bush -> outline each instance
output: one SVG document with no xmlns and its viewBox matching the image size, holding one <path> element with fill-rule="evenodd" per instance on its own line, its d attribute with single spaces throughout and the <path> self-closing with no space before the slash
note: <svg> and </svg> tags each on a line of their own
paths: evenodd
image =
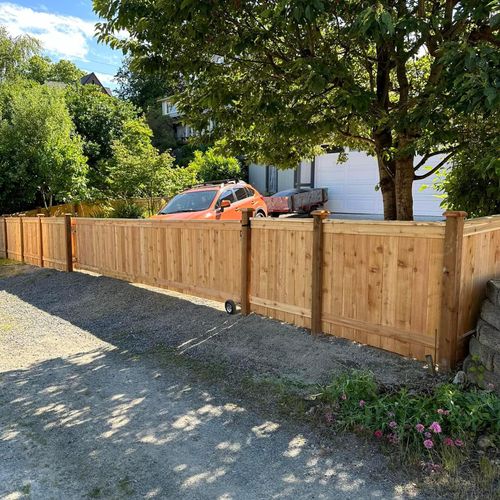
<svg viewBox="0 0 500 500">
<path fill-rule="evenodd" d="M 241 170 L 240 165 L 237 159 L 233 157 L 227 157 L 220 155 L 218 155 L 210 148 L 207 152 L 195 151 L 194 158 L 190 163 L 188 168 L 196 171 L 200 180 L 206 182 L 226 179 L 229 178 L 239 178 L 241 174 Z"/>
<path fill-rule="evenodd" d="M 144 208 L 136 203 L 130 202 L 120 202 L 114 207 L 109 216 L 113 218 L 121 218 L 134 219 L 143 218 Z"/>
<path fill-rule="evenodd" d="M 324 389 L 320 396 L 323 412 L 322 416 L 327 423 L 341 429 L 351 429 L 371 434 L 377 439 L 399 449 L 407 458 L 416 457 L 429 459 L 431 464 L 446 462 L 451 453 L 464 455 L 464 450 L 473 445 L 480 435 L 487 435 L 495 446 L 500 445 L 500 398 L 493 393 L 476 389 L 466 390 L 451 384 L 438 385 L 431 393 L 417 393 L 404 388 L 396 392 L 381 392 L 370 373 L 354 371 L 340 376 Z"/>
</svg>

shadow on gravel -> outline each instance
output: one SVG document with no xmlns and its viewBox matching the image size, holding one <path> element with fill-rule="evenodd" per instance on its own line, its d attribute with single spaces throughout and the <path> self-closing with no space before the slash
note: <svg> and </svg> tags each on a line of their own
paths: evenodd
<svg viewBox="0 0 500 500">
<path fill-rule="evenodd" d="M 186 377 L 175 368 L 160 375 L 143 357 L 125 356 L 114 349 L 105 348 L 67 357 L 48 360 L 28 368 L 4 373 L 0 381 L 0 454 L 4 465 L 0 469 L 0 497 L 7 498 L 29 488 L 33 498 L 220 498 L 391 498 L 396 494 L 394 478 L 388 477 L 385 461 L 347 441 L 332 457 L 325 456 L 301 434 L 281 431 L 279 424 L 257 417 L 226 397 L 214 396 L 203 387 L 191 385 Z"/>
<path fill-rule="evenodd" d="M 306 330 L 255 315 L 244 317 L 240 315 L 230 316 L 210 302 L 199 299 L 182 298 L 167 292 L 153 290 L 110 278 L 75 272 L 67 273 L 44 269 L 33 269 L 32 272 L 0 280 L 1 289 L 42 310 L 66 320 L 124 351 L 139 353 L 149 351 L 161 346 L 175 349 L 180 353 L 205 361 L 229 363 L 233 368 L 301 380 L 308 383 L 328 382 L 334 374 L 351 368 L 371 370 L 380 382 L 387 385 L 397 385 L 405 383 L 410 386 L 431 383 L 432 379 L 420 363 L 380 350 L 330 336 L 311 337 Z"/>
</svg>

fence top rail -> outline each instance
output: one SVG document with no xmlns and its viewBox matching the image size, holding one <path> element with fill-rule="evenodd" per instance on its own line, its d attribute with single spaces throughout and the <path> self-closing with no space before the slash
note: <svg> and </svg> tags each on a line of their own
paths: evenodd
<svg viewBox="0 0 500 500">
<path fill-rule="evenodd" d="M 478 233 L 492 231 L 500 229 L 500 215 L 495 215 L 473 219 L 469 219 L 465 221 L 464 228 L 464 234 L 476 234 Z"/>
<path fill-rule="evenodd" d="M 208 221 L 173 219 L 168 220 L 150 219 L 129 219 L 107 218 L 92 218 L 76 217 L 72 219 L 78 225 L 120 226 L 135 227 L 152 227 L 163 228 L 167 227 L 176 228 L 197 229 L 204 228 L 229 229 L 238 230 L 242 227 L 240 221 L 228 221 L 206 220 Z"/>
</svg>

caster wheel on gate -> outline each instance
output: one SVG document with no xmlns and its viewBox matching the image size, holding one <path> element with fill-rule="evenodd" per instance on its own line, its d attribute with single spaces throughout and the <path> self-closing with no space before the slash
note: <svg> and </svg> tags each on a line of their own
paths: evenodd
<svg viewBox="0 0 500 500">
<path fill-rule="evenodd" d="M 225 309 L 227 313 L 231 315 L 236 314 L 237 309 L 236 304 L 233 300 L 227 300 L 225 303 Z"/>
</svg>

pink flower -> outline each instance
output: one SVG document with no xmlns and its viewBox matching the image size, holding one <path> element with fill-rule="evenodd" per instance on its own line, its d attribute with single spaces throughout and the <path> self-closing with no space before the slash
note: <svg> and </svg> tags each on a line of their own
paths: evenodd
<svg viewBox="0 0 500 500">
<path fill-rule="evenodd" d="M 433 422 L 429 427 L 429 429 L 433 431 L 435 433 L 441 433 L 442 430 L 440 424 L 437 422 Z"/>
<path fill-rule="evenodd" d="M 359 403 L 359 405 L 361 408 L 365 408 L 364 407 L 366 403 L 364 400 L 360 400 Z"/>
<path fill-rule="evenodd" d="M 389 421 L 389 427 L 393 429 L 395 429 L 397 427 L 397 423 L 395 421 L 391 421 L 390 423 Z"/>
<path fill-rule="evenodd" d="M 387 437 L 388 441 L 393 444 L 397 444 L 398 442 L 398 438 L 396 434 L 391 433 L 387 435 Z"/>
<path fill-rule="evenodd" d="M 443 415 L 449 415 L 449 410 L 445 410 L 440 408 L 440 409 L 437 410 L 437 413 Z"/>
<path fill-rule="evenodd" d="M 454 446 L 454 441 L 450 437 L 446 437 L 445 439 L 444 437 L 443 444 L 446 446 Z"/>
<path fill-rule="evenodd" d="M 423 424 L 419 423 L 415 426 L 416 430 L 420 433 L 424 433 L 423 432 L 425 428 Z"/>
<path fill-rule="evenodd" d="M 429 432 L 425 432 L 424 435 L 427 439 L 430 439 L 432 436 L 433 435 Z"/>
<path fill-rule="evenodd" d="M 383 434 L 383 431 L 381 430 L 377 430 L 374 432 L 374 436 L 379 439 L 382 438 Z"/>
<path fill-rule="evenodd" d="M 344 392 L 341 396 L 342 401 L 343 400 L 346 400 L 347 398 L 347 396 Z"/>
<path fill-rule="evenodd" d="M 327 411 L 324 416 L 326 422 L 328 423 L 332 423 L 334 420 L 334 416 L 332 412 L 331 411 Z"/>
<path fill-rule="evenodd" d="M 462 447 L 464 443 L 463 442 L 463 441 L 459 439 L 455 439 L 455 441 L 454 442 L 457 447 Z"/>
<path fill-rule="evenodd" d="M 425 439 L 423 443 L 426 448 L 429 449 L 433 448 L 434 444 L 432 440 L 430 439 Z"/>
</svg>

